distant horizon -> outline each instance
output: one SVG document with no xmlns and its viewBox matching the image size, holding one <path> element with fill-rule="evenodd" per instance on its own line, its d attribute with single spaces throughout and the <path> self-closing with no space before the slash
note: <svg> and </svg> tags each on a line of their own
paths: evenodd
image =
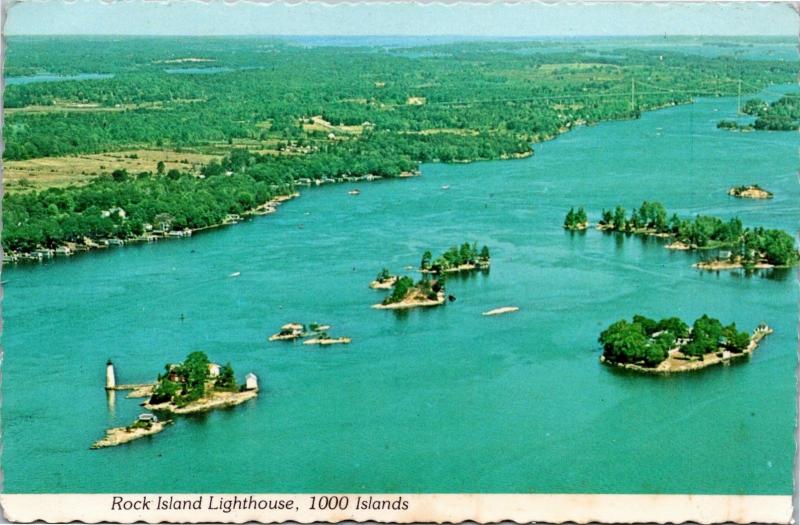
<svg viewBox="0 0 800 525">
<path fill-rule="evenodd" d="M 227 3 L 215 0 L 205 3 L 189 1 L 160 2 L 141 0 L 106 3 L 96 0 L 79 0 L 69 3 L 58 0 L 16 2 L 8 8 L 4 34 L 8 36 L 200 36 L 346 37 L 501 38 L 505 39 L 643 37 L 660 35 L 710 37 L 797 37 L 798 15 L 789 2 L 758 3 L 750 1 L 734 3 L 661 3 L 605 2 L 544 4 L 531 2 L 478 4 L 404 3 L 399 2 L 332 4 L 317 2 L 300 2 L 296 4 L 247 2 Z"/>
</svg>

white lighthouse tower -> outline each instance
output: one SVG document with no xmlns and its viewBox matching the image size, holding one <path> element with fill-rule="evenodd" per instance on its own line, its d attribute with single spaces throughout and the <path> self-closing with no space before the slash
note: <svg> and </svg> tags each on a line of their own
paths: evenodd
<svg viewBox="0 0 800 525">
<path fill-rule="evenodd" d="M 106 390 L 112 390 L 116 388 L 115 371 L 114 366 L 110 358 L 107 362 L 106 373 Z"/>
</svg>

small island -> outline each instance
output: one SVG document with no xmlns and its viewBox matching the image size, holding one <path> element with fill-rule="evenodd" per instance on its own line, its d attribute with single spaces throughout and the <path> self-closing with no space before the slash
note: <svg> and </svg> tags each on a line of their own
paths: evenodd
<svg viewBox="0 0 800 525">
<path fill-rule="evenodd" d="M 220 366 L 210 362 L 204 352 L 191 352 L 183 363 L 166 365 L 164 374 L 159 374 L 151 396 L 143 406 L 151 411 L 161 411 L 176 414 L 187 414 L 207 411 L 213 409 L 238 405 L 257 396 L 259 391 L 256 376 L 252 373 L 247 375 L 245 385 L 238 386 L 231 364 Z"/>
<path fill-rule="evenodd" d="M 335 338 L 326 333 L 332 327 L 326 324 L 310 323 L 307 328 L 304 324 L 298 323 L 289 323 L 282 326 L 280 331 L 269 338 L 270 341 L 293 341 L 297 339 L 304 339 L 303 345 L 317 345 L 324 346 L 336 344 L 349 344 L 352 340 L 348 337 L 341 337 Z"/>
<path fill-rule="evenodd" d="M 270 341 L 292 341 L 296 339 L 304 337 L 306 335 L 304 324 L 294 323 L 288 323 L 281 326 L 280 331 L 272 335 L 267 339 Z"/>
<path fill-rule="evenodd" d="M 753 123 L 740 124 L 739 122 L 733 120 L 729 120 L 725 119 L 727 120 L 722 120 L 717 123 L 716 127 L 721 130 L 736 132 L 749 132 L 754 131 L 755 127 Z"/>
<path fill-rule="evenodd" d="M 624 319 L 614 323 L 601 333 L 598 340 L 603 346 L 602 363 L 644 373 L 656 373 L 665 374 L 692 371 L 750 356 L 763 338 L 773 332 L 770 327 L 762 322 L 752 335 L 739 331 L 734 323 L 725 326 L 718 320 L 704 315 L 696 320 L 691 327 L 675 316 L 658 321 L 636 314 L 631 323 Z"/>
<path fill-rule="evenodd" d="M 95 449 L 110 447 L 121 445 L 137 439 L 156 434 L 164 430 L 166 426 L 172 423 L 172 420 L 160 421 L 155 415 L 146 413 L 140 415 L 135 422 L 126 427 L 119 427 L 107 429 L 105 437 L 95 442 L 90 448 Z"/>
<path fill-rule="evenodd" d="M 795 266 L 800 258 L 793 236 L 782 230 L 761 228 L 746 228 L 736 216 L 726 221 L 716 217 L 698 215 L 693 219 L 679 218 L 676 213 L 669 217 L 662 203 L 645 201 L 638 210 L 632 210 L 629 217 L 624 208 L 617 206 L 614 211 L 602 210 L 602 217 L 597 226 L 599 230 L 671 239 L 666 248 L 676 250 L 691 250 L 716 251 L 716 255 L 694 265 L 697 269 L 716 270 L 774 268 L 783 268 Z"/>
<path fill-rule="evenodd" d="M 384 268 L 378 274 L 375 279 L 370 284 L 370 288 L 375 289 L 385 290 L 392 289 L 398 278 L 397 276 L 391 274 L 388 269 Z"/>
<path fill-rule="evenodd" d="M 340 344 L 348 344 L 351 342 L 351 338 L 347 337 L 341 337 L 335 338 L 331 336 L 325 331 L 317 331 L 313 336 L 303 341 L 303 345 L 317 345 L 324 346 Z"/>
<path fill-rule="evenodd" d="M 717 123 L 717 128 L 732 131 L 797 131 L 800 126 L 800 101 L 796 95 L 788 93 L 777 100 L 768 103 L 758 98 L 747 100 L 741 108 L 742 113 L 755 117 L 755 121 L 750 123 L 742 124 L 732 120 L 723 120 Z"/>
<path fill-rule="evenodd" d="M 576 212 L 573 207 L 567 212 L 563 226 L 566 229 L 570 231 L 579 231 L 586 230 L 589 226 L 588 217 L 583 207 L 580 207 Z"/>
<path fill-rule="evenodd" d="M 477 243 L 470 244 L 465 242 L 460 247 L 452 246 L 440 256 L 434 259 L 430 251 L 426 251 L 422 256 L 419 269 L 422 273 L 439 274 L 445 273 L 489 270 L 491 262 L 489 248 L 485 245 L 479 252 Z"/>
<path fill-rule="evenodd" d="M 761 200 L 764 199 L 773 199 L 773 194 L 756 184 L 752 184 L 750 185 L 742 185 L 733 187 L 728 190 L 728 195 L 738 198 L 745 198 Z"/>
<path fill-rule="evenodd" d="M 444 284 L 442 279 L 431 279 L 425 274 L 422 279 L 416 283 L 411 277 L 407 276 L 399 277 L 393 287 L 391 294 L 384 299 L 381 303 L 373 305 L 373 308 L 380 309 L 408 309 L 418 307 L 438 306 L 444 304 L 446 299 Z"/>
<path fill-rule="evenodd" d="M 240 404 L 259 395 L 257 377 L 251 373 L 246 375 L 244 385 L 239 386 L 236 381 L 233 370 L 230 364 L 222 366 L 211 362 L 205 353 L 197 351 L 189 354 L 183 363 L 165 365 L 165 374 L 159 374 L 155 383 L 117 385 L 114 364 L 109 360 L 106 366 L 106 390 L 110 392 L 125 390 L 130 390 L 129 398 L 144 397 L 149 399 L 141 405 L 149 411 L 180 415 L 202 412 Z M 130 426 L 109 428 L 105 436 L 90 447 L 96 449 L 116 446 L 159 433 L 168 425 L 172 424 L 173 420 L 161 420 L 156 414 L 142 413 Z"/>
</svg>

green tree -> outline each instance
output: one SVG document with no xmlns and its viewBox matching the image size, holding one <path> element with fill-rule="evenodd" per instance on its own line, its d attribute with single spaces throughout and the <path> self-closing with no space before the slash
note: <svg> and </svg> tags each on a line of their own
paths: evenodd
<svg viewBox="0 0 800 525">
<path fill-rule="evenodd" d="M 238 388 L 233 369 L 230 363 L 228 363 L 221 367 L 220 368 L 220 372 L 215 381 L 215 387 L 224 390 L 234 391 Z"/>
<path fill-rule="evenodd" d="M 399 302 L 405 299 L 409 292 L 414 286 L 414 282 L 412 278 L 408 276 L 403 276 L 398 278 L 398 279 L 393 286 L 391 294 L 383 300 L 383 304 L 390 304 Z"/>
<path fill-rule="evenodd" d="M 426 250 L 423 255 L 421 259 L 420 265 L 420 269 L 425 270 L 427 270 L 431 268 L 432 253 L 430 251 Z"/>
</svg>

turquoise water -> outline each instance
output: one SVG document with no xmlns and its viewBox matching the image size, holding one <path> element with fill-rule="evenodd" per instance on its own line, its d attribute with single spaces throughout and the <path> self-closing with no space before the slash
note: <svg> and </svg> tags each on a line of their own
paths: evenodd
<svg viewBox="0 0 800 525">
<path fill-rule="evenodd" d="M 234 68 L 224 67 L 218 67 L 211 66 L 207 67 L 180 67 L 163 69 L 165 73 L 172 74 L 213 74 L 234 71 Z"/>
<path fill-rule="evenodd" d="M 92 73 L 83 73 L 75 75 L 58 75 L 45 73 L 36 75 L 9 77 L 4 77 L 4 81 L 5 85 L 17 85 L 44 82 L 53 82 L 75 80 L 99 80 L 111 78 L 115 75 L 110 74 Z"/>
<path fill-rule="evenodd" d="M 602 207 L 639 205 L 643 199 L 657 199 L 680 214 L 707 213 L 796 232 L 798 226 L 797 135 L 792 133 L 730 133 L 716 130 L 717 120 L 734 116 L 735 100 L 717 99 L 646 114 L 639 120 L 581 128 L 536 147 L 536 156 L 523 160 L 454 165 L 423 165 L 421 178 L 358 184 L 361 196 L 348 196 L 349 184 L 310 189 L 272 215 L 186 239 L 115 249 L 35 266 L 9 267 L 4 273 L 3 467 L 7 492 L 502 492 L 791 494 L 794 445 L 797 287 L 794 271 L 755 275 L 702 273 L 691 268 L 695 256 L 663 249 L 657 241 L 587 232 L 573 235 L 560 228 L 567 207 L 583 205 L 595 221 Z M 693 319 L 705 312 L 749 330 L 764 319 L 776 329 L 748 363 L 671 377 L 642 377 L 600 366 L 597 334 L 610 322 L 636 313 Z M 118 396 L 112 412 L 103 389 L 105 360 L 114 359 L 121 382 L 142 382 L 197 348 L 219 362 L 232 362 L 240 380 L 248 370 L 258 374 L 264 391 L 258 399 L 235 409 L 180 420 L 158 436 L 113 449 L 90 451 L 87 447 L 110 426 L 127 424 L 140 412 L 137 401 Z M 488 244 L 494 253 L 491 273 L 449 280 L 449 291 L 458 299 L 442 308 L 399 313 L 369 309 L 383 295 L 366 286 L 383 265 L 396 272 L 417 263 L 424 249 L 440 250 L 465 240 Z M 331 323 L 331 334 L 353 337 L 350 346 L 321 349 L 265 341 L 280 325 L 291 321 Z M 770 202 L 735 200 L 725 194 L 730 185 L 756 182 L 776 193 Z M 516 304 L 520 312 L 493 318 L 479 315 L 487 309 Z"/>
</svg>

